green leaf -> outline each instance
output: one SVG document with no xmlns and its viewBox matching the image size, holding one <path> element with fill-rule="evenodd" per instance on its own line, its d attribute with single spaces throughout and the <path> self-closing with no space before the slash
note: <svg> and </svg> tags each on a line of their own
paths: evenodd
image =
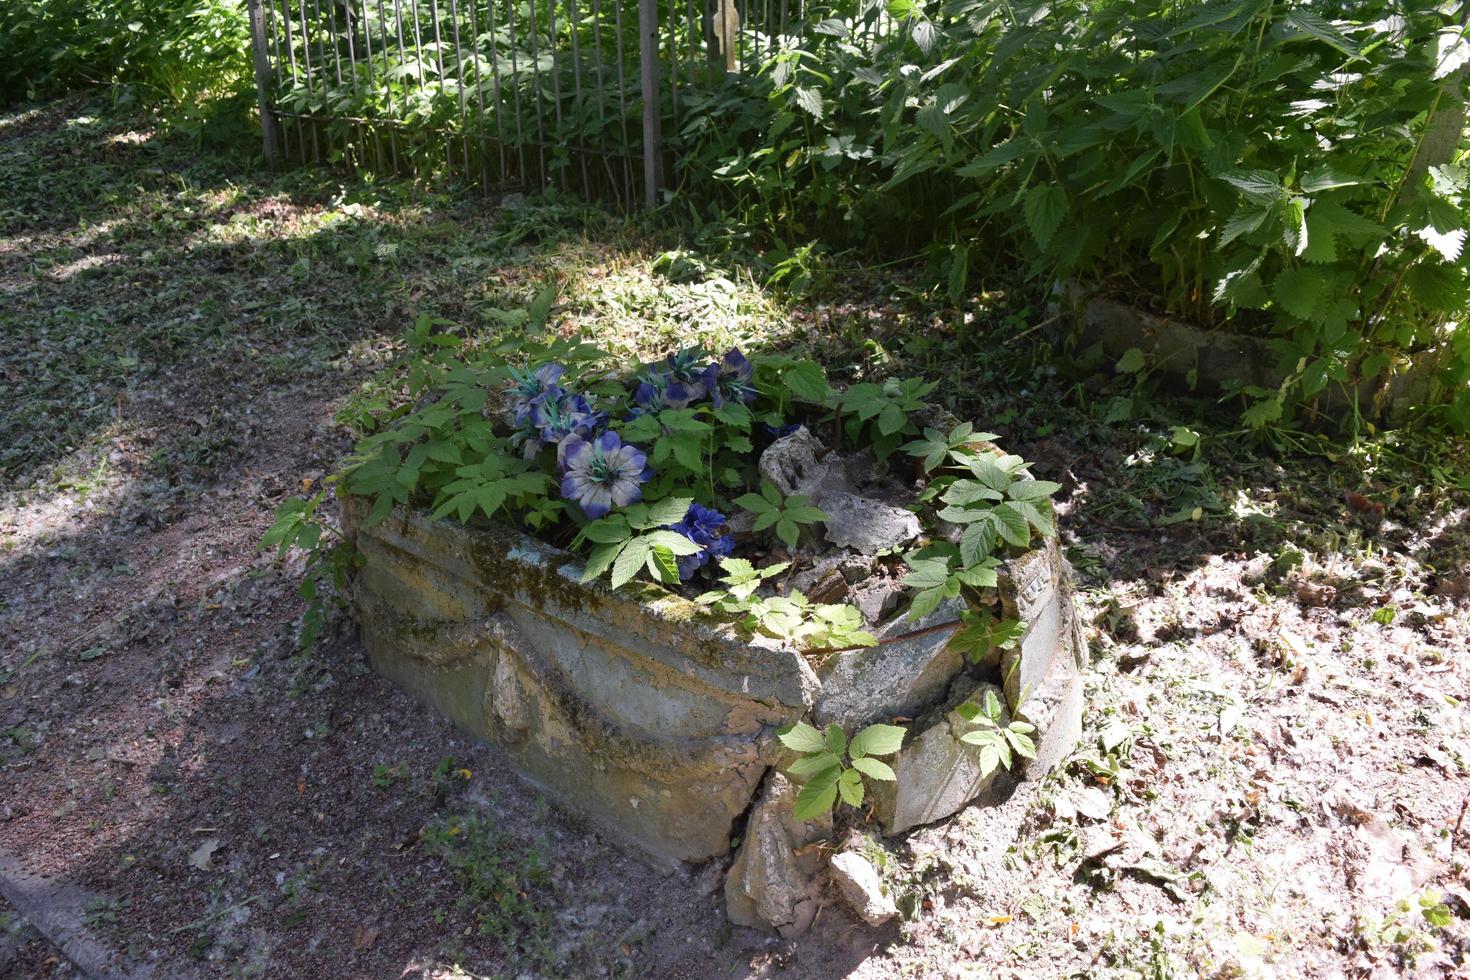
<svg viewBox="0 0 1470 980">
<path fill-rule="evenodd" d="M 1351 59 L 1361 59 L 1361 52 L 1348 38 L 1320 16 L 1308 10 L 1297 8 L 1287 13 L 1286 22 L 1296 29 L 1302 36 L 1325 43 Z"/>
<path fill-rule="evenodd" d="M 955 574 L 955 580 L 975 588 L 994 588 L 998 582 L 998 574 L 996 570 L 998 560 L 993 557 L 989 557 L 972 567 L 965 568 Z"/>
<path fill-rule="evenodd" d="M 930 558 L 928 559 L 918 559 L 908 562 L 910 571 L 901 581 L 902 585 L 913 588 L 930 588 L 942 586 L 948 578 L 950 573 L 949 560 L 944 558 Z"/>
<path fill-rule="evenodd" d="M 1259 229 L 1270 215 L 1270 209 L 1259 204 L 1247 203 L 1240 206 L 1222 228 L 1218 247 L 1223 248 L 1238 237 L 1249 234 Z"/>
<path fill-rule="evenodd" d="M 683 535 L 671 530 L 655 530 L 639 537 L 638 542 L 647 542 L 647 547 L 658 547 L 680 556 L 697 554 L 702 550 L 701 546 Z"/>
<path fill-rule="evenodd" d="M 1049 481 L 1041 481 L 1029 479 L 1022 479 L 1012 484 L 1007 490 L 1007 496 L 1014 500 L 1033 500 L 1051 496 L 1061 489 L 1061 484 Z"/>
<path fill-rule="evenodd" d="M 890 403 L 880 411 L 877 422 L 880 433 L 885 436 L 891 436 L 901 431 L 907 423 L 907 418 L 903 411 L 896 404 Z"/>
<path fill-rule="evenodd" d="M 813 776 L 797 795 L 793 810 L 795 818 L 802 821 L 814 819 L 830 811 L 836 802 L 837 793 L 836 784 L 843 770 L 839 767 L 831 767 Z"/>
<path fill-rule="evenodd" d="M 792 551 L 796 548 L 800 532 L 797 524 L 783 515 L 776 522 L 775 529 L 777 537 Z"/>
<path fill-rule="evenodd" d="M 738 507 L 756 514 L 764 514 L 773 510 L 774 505 L 761 495 L 754 493 L 747 493 L 731 501 Z"/>
<path fill-rule="evenodd" d="M 977 481 L 969 480 L 961 480 L 954 482 L 939 498 L 947 503 L 959 506 L 966 506 L 985 501 L 1000 502 L 1003 498 L 1002 492 Z M 1005 478 L 1002 473 L 999 480 L 1004 486 Z"/>
<path fill-rule="evenodd" d="M 582 529 L 582 536 L 592 542 L 601 544 L 616 543 L 627 539 L 631 533 L 626 521 L 619 515 L 612 515 L 592 522 Z"/>
<path fill-rule="evenodd" d="M 807 755 L 790 765 L 786 770 L 789 775 L 802 779 L 806 779 L 839 764 L 840 760 L 838 756 L 828 752 L 821 752 L 813 755 Z"/>
<path fill-rule="evenodd" d="M 868 756 L 884 756 L 897 752 L 902 746 L 906 731 L 904 727 L 878 723 L 868 726 L 854 736 L 848 747 L 849 754 L 855 760 Z"/>
<path fill-rule="evenodd" d="M 788 368 L 782 375 L 783 380 L 794 396 L 808 402 L 820 405 L 825 404 L 830 394 L 830 387 L 824 370 L 816 363 L 809 360 L 802 360 Z"/>
<path fill-rule="evenodd" d="M 1327 291 L 1332 281 L 1313 269 L 1295 268 L 1283 270 L 1272 284 L 1271 291 L 1273 300 L 1288 313 L 1302 320 L 1315 321 L 1322 315 L 1326 307 Z"/>
<path fill-rule="evenodd" d="M 1039 501 L 1035 500 L 1019 500 L 1013 501 L 1008 505 L 1026 519 L 1028 523 L 1044 536 L 1054 535 L 1055 529 L 1052 509 L 1049 501 L 1044 498 Z"/>
<path fill-rule="evenodd" d="M 1030 524 L 1025 515 L 1021 514 L 1011 502 L 996 506 L 993 511 L 996 528 L 1001 538 L 1015 547 L 1026 547 L 1030 541 Z"/>
<path fill-rule="evenodd" d="M 969 567 L 978 565 L 994 551 L 998 535 L 996 524 L 988 519 L 969 525 L 961 536 L 960 547 L 961 560 L 964 566 Z"/>
<path fill-rule="evenodd" d="M 825 751 L 826 743 L 823 733 L 812 726 L 802 722 L 797 722 L 789 731 L 778 736 L 779 740 L 788 748 L 801 753 L 817 753 Z"/>
<path fill-rule="evenodd" d="M 657 580 L 666 584 L 673 584 L 680 581 L 679 568 L 674 554 L 666 548 L 656 545 L 650 549 L 647 560 L 647 566 Z"/>
<path fill-rule="evenodd" d="M 896 781 L 896 775 L 893 769 L 885 763 L 873 758 L 865 757 L 858 757 L 853 759 L 852 765 L 854 769 L 871 778 L 883 781 Z"/>
<path fill-rule="evenodd" d="M 847 739 L 841 727 L 835 724 L 829 724 L 826 729 L 824 741 L 828 751 L 840 757 L 847 749 Z"/>
<path fill-rule="evenodd" d="M 646 518 L 640 525 L 640 529 L 652 527 L 660 527 L 678 523 L 684 519 L 693 501 L 692 497 L 670 497 L 650 504 Z"/>
<path fill-rule="evenodd" d="M 1301 177 L 1300 186 L 1303 192 L 1312 194 L 1331 189 L 1364 185 L 1374 183 L 1373 179 L 1338 170 L 1330 165 L 1324 165 L 1308 172 Z"/>
<path fill-rule="evenodd" d="M 864 797 L 864 786 L 861 775 L 856 769 L 848 769 L 839 776 L 837 783 L 838 790 L 844 802 L 853 807 L 860 807 Z"/>
<path fill-rule="evenodd" d="M 1023 204 L 1023 214 L 1028 228 L 1040 247 L 1046 250 L 1068 212 L 1069 202 L 1065 190 L 1058 184 L 1038 184 L 1027 191 Z"/>
<path fill-rule="evenodd" d="M 1278 178 L 1270 172 L 1258 170 L 1237 171 L 1220 175 L 1221 179 L 1237 189 L 1251 201 L 1259 205 L 1270 205 L 1276 203 L 1282 196 L 1284 191 Z"/>
<path fill-rule="evenodd" d="M 626 540 L 622 540 L 598 545 L 593 548 L 586 562 L 581 579 L 584 583 L 589 582 L 601 576 L 613 563 L 626 544 Z"/>
<path fill-rule="evenodd" d="M 814 88 L 797 86 L 794 90 L 795 98 L 799 106 L 819 121 L 823 118 L 824 104 L 820 92 Z"/>
<path fill-rule="evenodd" d="M 650 549 L 650 541 L 645 537 L 630 540 L 612 564 L 611 584 L 614 589 L 618 588 L 630 581 L 644 565 Z"/>
<path fill-rule="evenodd" d="M 826 523 L 829 519 L 829 515 L 818 507 L 807 505 L 790 507 L 784 511 L 784 517 L 802 524 L 819 523 Z"/>
</svg>

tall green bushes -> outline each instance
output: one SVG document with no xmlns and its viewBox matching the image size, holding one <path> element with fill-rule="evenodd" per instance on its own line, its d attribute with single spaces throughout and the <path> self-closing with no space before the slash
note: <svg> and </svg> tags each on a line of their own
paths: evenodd
<svg viewBox="0 0 1470 980">
<path fill-rule="evenodd" d="M 788 240 L 841 239 L 885 250 L 926 248 L 940 259 L 958 298 L 976 261 L 1018 261 L 1035 276 L 1076 277 L 1135 302 L 1209 324 L 1269 335 L 1289 375 L 1281 390 L 1248 389 L 1249 421 L 1263 425 L 1330 384 L 1391 375 L 1415 350 L 1449 348 L 1436 393 L 1458 427 L 1470 427 L 1470 330 L 1459 325 L 1470 299 L 1464 263 L 1467 174 L 1460 166 L 1465 120 L 1460 82 L 1470 58 L 1461 5 L 1389 0 L 1343 3 L 1254 0 L 1054 0 L 1044 3 L 889 0 L 886 7 L 860 1 L 834 12 L 768 62 L 757 82 L 731 81 L 683 131 L 686 183 L 713 189 L 744 216 Z M 885 14 L 899 18 L 899 29 L 871 38 Z"/>
<path fill-rule="evenodd" d="M 109 85 L 119 99 L 159 108 L 171 119 L 208 135 L 228 126 L 228 135 L 236 135 L 252 103 L 248 26 L 244 0 L 8 0 L 0 6 L 0 104 L 41 97 L 81 86 Z"/>
</svg>

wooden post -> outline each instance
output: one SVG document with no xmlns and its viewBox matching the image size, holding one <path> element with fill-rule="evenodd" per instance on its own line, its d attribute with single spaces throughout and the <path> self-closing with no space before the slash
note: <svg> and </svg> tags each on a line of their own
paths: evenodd
<svg viewBox="0 0 1470 980">
<path fill-rule="evenodd" d="M 639 22 L 641 75 L 643 106 L 643 141 L 645 192 L 645 203 L 648 208 L 656 207 L 660 178 L 662 148 L 659 79 L 658 9 L 656 0 L 639 0 Z"/>
<path fill-rule="evenodd" d="M 276 121 L 272 109 L 270 95 L 272 79 L 265 14 L 260 0 L 248 0 L 252 52 L 262 132 L 262 145 L 265 162 L 268 167 L 274 167 L 277 162 Z"/>
</svg>

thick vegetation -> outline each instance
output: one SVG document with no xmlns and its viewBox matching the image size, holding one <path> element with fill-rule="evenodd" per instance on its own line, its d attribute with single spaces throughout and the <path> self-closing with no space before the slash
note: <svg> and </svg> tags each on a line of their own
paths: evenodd
<svg viewBox="0 0 1470 980">
<path fill-rule="evenodd" d="M 754 85 L 731 85 L 686 132 L 693 138 L 685 181 L 699 187 L 708 172 L 746 222 L 768 226 L 789 242 L 809 238 L 930 252 L 958 301 L 973 267 L 1019 263 L 1040 280 L 1076 277 L 1141 305 L 1272 338 L 1285 372 L 1281 388 L 1245 390 L 1252 424 L 1277 421 L 1296 399 L 1354 379 L 1386 379 L 1418 352 L 1443 348 L 1446 364 L 1432 398 L 1447 401 L 1456 426 L 1470 427 L 1470 333 L 1458 325 L 1469 299 L 1464 268 L 1466 173 L 1458 166 L 1465 117 L 1460 84 L 1470 52 L 1456 5 L 1228 0 L 1182 4 L 1157 0 L 1012 4 L 988 0 L 921 4 L 898 0 L 829 16 L 773 58 Z M 902 17 L 902 31 L 873 31 L 888 14 Z"/>
<path fill-rule="evenodd" d="M 12 0 L 0 5 L 0 105 L 91 85 L 112 86 L 115 100 L 164 110 L 168 119 L 216 142 L 244 139 L 254 93 L 250 74 L 249 39 L 244 0 Z"/>
</svg>

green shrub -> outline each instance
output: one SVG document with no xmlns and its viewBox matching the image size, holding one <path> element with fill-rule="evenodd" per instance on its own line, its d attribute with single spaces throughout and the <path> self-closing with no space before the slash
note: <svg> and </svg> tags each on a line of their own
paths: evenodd
<svg viewBox="0 0 1470 980">
<path fill-rule="evenodd" d="M 1076 277 L 1139 303 L 1201 323 L 1269 335 L 1290 377 L 1281 390 L 1247 389 L 1249 422 L 1269 423 L 1334 382 L 1388 377 L 1414 352 L 1439 347 L 1452 351 L 1435 393 L 1459 428 L 1470 428 L 1470 332 L 1459 326 L 1469 298 L 1463 261 L 1467 173 L 1458 166 L 1465 115 L 1459 87 L 1470 53 L 1462 21 L 1439 7 L 1391 0 L 1345 3 L 1232 0 L 1184 4 L 1154 0 L 1032 2 L 841 3 L 767 62 L 757 80 L 734 80 L 699 102 L 681 134 L 684 186 L 717 195 L 732 212 L 790 242 L 816 237 L 890 253 L 924 249 L 935 256 L 957 301 L 973 264 L 1017 263 L 1036 278 Z M 871 37 L 888 16 L 900 19 L 895 30 Z"/>
<path fill-rule="evenodd" d="M 115 97 L 162 110 L 166 118 L 212 140 L 240 136 L 254 102 L 247 13 L 244 0 L 11 0 L 0 6 L 0 104 L 38 98 L 84 86 L 115 86 Z"/>
</svg>

